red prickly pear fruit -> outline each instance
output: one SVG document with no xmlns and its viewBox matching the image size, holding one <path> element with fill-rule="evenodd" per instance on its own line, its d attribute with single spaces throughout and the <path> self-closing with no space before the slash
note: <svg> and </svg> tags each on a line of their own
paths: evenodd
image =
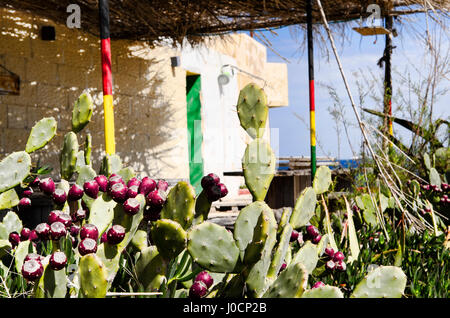
<svg viewBox="0 0 450 318">
<path fill-rule="evenodd" d="M 27 197 L 24 197 L 20 199 L 18 204 L 19 210 L 23 211 L 24 210 L 28 209 L 32 204 L 31 199 Z"/>
<path fill-rule="evenodd" d="M 326 285 L 322 282 L 320 281 L 316 282 L 312 287 L 312 289 L 318 288 Z"/>
<path fill-rule="evenodd" d="M 126 185 L 127 185 L 127 187 L 135 186 L 139 187 L 139 186 L 141 182 L 137 177 L 134 177 L 132 178 L 128 181 Z"/>
<path fill-rule="evenodd" d="M 82 198 L 84 193 L 84 192 L 83 188 L 79 185 L 77 184 L 73 184 L 70 188 L 68 194 L 68 201 L 76 201 Z"/>
<path fill-rule="evenodd" d="M 210 288 L 213 284 L 214 281 L 211 275 L 206 271 L 202 271 L 195 277 L 194 282 L 199 281 L 203 282 L 206 286 L 208 288 Z"/>
<path fill-rule="evenodd" d="M 97 227 L 93 224 L 86 224 L 82 226 L 79 232 L 80 238 L 82 240 L 84 240 L 86 238 L 90 238 L 94 240 L 97 240 L 99 236 L 99 232 Z"/>
<path fill-rule="evenodd" d="M 78 250 L 81 256 L 82 255 L 83 256 L 92 253 L 96 253 L 97 249 L 97 244 L 96 240 L 90 238 L 86 238 L 82 240 L 81 241 L 78 246 Z"/>
<path fill-rule="evenodd" d="M 34 260 L 40 262 L 41 262 L 42 257 L 40 257 L 42 256 L 36 253 L 30 253 L 26 255 L 24 259 L 24 263 L 25 261 Z"/>
<path fill-rule="evenodd" d="M 58 221 L 58 220 L 59 215 L 63 212 L 59 210 L 54 210 L 50 212 L 48 217 L 47 222 L 49 224 L 51 224 L 57 221 Z"/>
<path fill-rule="evenodd" d="M 70 233 L 72 236 L 76 236 L 78 235 L 80 231 L 80 227 L 77 225 L 72 225 L 70 228 Z"/>
<path fill-rule="evenodd" d="M 19 233 L 16 232 L 16 231 L 9 233 L 9 237 L 8 239 L 11 244 L 14 249 L 20 242 L 21 241 Z"/>
<path fill-rule="evenodd" d="M 306 230 L 308 234 L 311 238 L 314 238 L 320 234 L 318 230 L 315 226 L 311 225 L 307 226 Z"/>
<path fill-rule="evenodd" d="M 292 242 L 297 240 L 299 236 L 299 232 L 295 230 L 292 230 L 290 238 L 291 243 Z"/>
<path fill-rule="evenodd" d="M 166 200 L 167 196 L 165 192 L 157 189 L 155 189 L 147 194 L 146 198 L 147 204 L 148 204 L 155 207 L 162 207 Z"/>
<path fill-rule="evenodd" d="M 116 184 L 120 183 L 124 185 L 124 186 L 126 185 L 121 176 L 114 174 L 108 178 L 108 191 Z"/>
<path fill-rule="evenodd" d="M 63 225 L 67 228 L 69 228 L 72 224 L 72 217 L 67 213 L 60 213 L 57 218 L 57 221 L 63 223 Z"/>
<path fill-rule="evenodd" d="M 336 266 L 335 262 L 331 260 L 329 260 L 326 264 L 326 268 L 329 270 L 334 270 Z"/>
<path fill-rule="evenodd" d="M 124 184 L 120 183 L 116 183 L 110 188 L 110 192 L 109 193 L 113 200 L 118 203 L 124 203 L 127 198 L 127 188 Z"/>
<path fill-rule="evenodd" d="M 24 262 L 22 266 L 21 272 L 23 277 L 28 281 L 34 281 L 38 279 L 42 276 L 44 270 L 43 267 L 42 263 L 33 259 Z"/>
<path fill-rule="evenodd" d="M 157 184 L 157 188 L 158 190 L 167 191 L 169 186 L 168 182 L 162 179 L 161 179 L 159 180 L 158 180 Z"/>
<path fill-rule="evenodd" d="M 140 208 L 140 204 L 138 200 L 134 198 L 128 198 L 123 204 L 123 208 L 125 212 L 129 215 L 134 215 L 138 213 Z"/>
<path fill-rule="evenodd" d="M 63 223 L 62 223 L 58 221 L 53 223 L 50 226 L 50 238 L 55 241 L 59 240 L 62 237 L 66 236 L 67 232 L 66 228 Z"/>
<path fill-rule="evenodd" d="M 338 251 L 334 254 L 333 259 L 333 261 L 336 262 L 343 261 L 345 258 L 344 254 L 342 252 Z"/>
<path fill-rule="evenodd" d="M 280 268 L 280 272 L 284 270 L 287 266 L 287 264 L 285 263 L 283 263 Z"/>
<path fill-rule="evenodd" d="M 41 223 L 36 226 L 35 231 L 37 235 L 40 240 L 44 241 L 49 239 L 50 229 L 50 225 L 46 223 Z"/>
<path fill-rule="evenodd" d="M 64 252 L 60 251 L 55 251 L 50 257 L 49 262 L 50 268 L 53 270 L 58 271 L 62 269 L 66 266 L 67 262 L 67 258 Z"/>
<path fill-rule="evenodd" d="M 56 189 L 55 190 L 52 195 L 52 198 L 55 204 L 56 203 L 57 205 L 61 205 L 65 203 L 67 199 L 67 195 L 65 191 L 62 189 L 58 189 L 60 188 Z"/>
<path fill-rule="evenodd" d="M 37 242 L 39 239 L 39 237 L 36 231 L 37 230 L 32 230 L 30 233 L 29 237 L 28 239 L 33 242 Z M 44 224 L 46 224 L 45 222 Z"/>
<path fill-rule="evenodd" d="M 108 178 L 106 176 L 102 175 L 99 175 L 94 178 L 94 179 L 97 183 L 99 187 L 99 190 L 103 192 L 107 192 L 108 188 Z"/>
<path fill-rule="evenodd" d="M 25 197 L 29 197 L 27 198 L 31 197 L 31 196 L 34 192 L 32 188 L 30 187 L 28 187 L 24 189 L 22 193 L 22 195 Z"/>
<path fill-rule="evenodd" d="M 333 248 L 329 247 L 326 247 L 325 250 L 325 254 L 331 259 L 332 259 L 335 253 Z"/>
<path fill-rule="evenodd" d="M 29 184 L 29 186 L 34 187 L 39 187 L 40 182 L 40 178 L 36 176 L 34 180 Z"/>
<path fill-rule="evenodd" d="M 139 192 L 140 194 L 144 194 L 146 196 L 149 192 L 153 191 L 156 187 L 156 181 L 146 176 L 141 181 L 141 182 L 139 186 Z"/>
<path fill-rule="evenodd" d="M 121 243 L 125 236 L 125 229 L 123 226 L 119 225 L 113 225 L 107 232 L 107 242 L 112 245 L 115 245 Z"/>
<path fill-rule="evenodd" d="M 102 236 L 101 237 L 100 242 L 103 243 L 107 242 L 107 232 L 103 232 Z"/>
<path fill-rule="evenodd" d="M 48 195 L 52 195 L 55 190 L 55 184 L 52 178 L 49 177 L 39 181 L 39 189 L 44 193 Z"/>
<path fill-rule="evenodd" d="M 86 218 L 86 214 L 87 214 L 85 209 L 82 208 L 78 209 L 74 214 L 74 218 L 75 216 L 76 221 L 79 221 L 77 222 L 84 220 Z"/>
<path fill-rule="evenodd" d="M 189 290 L 189 297 L 192 298 L 201 298 L 205 296 L 208 290 L 207 286 L 201 281 L 195 281 L 191 286 Z"/>
<path fill-rule="evenodd" d="M 336 270 L 340 271 L 342 272 L 346 270 L 346 263 L 344 261 L 340 260 L 341 261 L 337 261 L 336 264 Z"/>
<path fill-rule="evenodd" d="M 318 244 L 322 238 L 322 237 L 320 234 L 318 235 L 312 239 L 312 243 L 314 244 Z"/>
<path fill-rule="evenodd" d="M 220 183 L 220 179 L 216 174 L 212 173 L 209 174 L 204 176 L 201 180 L 201 185 L 204 190 L 208 189 L 209 188 L 214 185 L 216 185 Z"/>
<path fill-rule="evenodd" d="M 226 184 L 220 183 L 218 185 L 220 188 L 221 194 L 221 198 L 225 197 L 228 194 L 228 190 L 225 185 Z"/>
<path fill-rule="evenodd" d="M 127 192 L 127 198 L 135 198 L 139 193 L 139 186 L 135 185 L 131 185 L 133 186 L 128 187 Z"/>
<path fill-rule="evenodd" d="M 215 184 L 205 190 L 206 192 L 205 191 L 206 196 L 210 202 L 213 202 L 219 200 L 221 197 L 221 191 L 220 186 L 219 186 Z"/>
<path fill-rule="evenodd" d="M 91 181 L 86 181 L 83 185 L 83 189 L 85 194 L 91 198 L 95 199 L 98 197 L 99 189 L 99 184 L 94 180 L 89 180 Z"/>
<path fill-rule="evenodd" d="M 26 227 L 23 227 L 20 233 L 20 239 L 21 241 L 25 241 L 29 239 L 31 232 L 32 231 L 28 228 Z"/>
</svg>

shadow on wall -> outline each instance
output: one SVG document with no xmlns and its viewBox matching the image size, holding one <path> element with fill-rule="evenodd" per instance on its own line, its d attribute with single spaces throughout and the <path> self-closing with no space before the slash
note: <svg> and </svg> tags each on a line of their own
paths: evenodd
<svg viewBox="0 0 450 318">
<path fill-rule="evenodd" d="M 95 170 L 98 171 L 104 152 L 102 85 L 99 40 L 93 36 L 27 13 L 0 8 L 0 64 L 20 76 L 21 82 L 20 96 L 0 96 L 0 158 L 14 151 L 23 150 L 32 126 L 43 117 L 54 116 L 58 123 L 58 134 L 45 148 L 32 155 L 34 163 L 38 161 L 53 167 L 52 177 L 59 178 L 59 155 L 64 134 L 71 130 L 72 105 L 84 90 L 88 90 L 94 98 L 95 108 L 91 122 L 79 135 L 79 144 L 84 143 L 86 133 L 92 133 L 93 145 L 92 156 Z M 173 89 L 174 85 L 184 85 L 185 77 L 173 75 L 169 60 L 172 49 L 166 48 L 149 49 L 145 44 L 122 40 L 111 42 L 115 116 L 116 150 L 126 165 L 133 167 L 136 171 L 158 176 L 163 170 L 175 168 L 177 164 L 172 158 L 179 158 L 179 134 L 172 134 L 180 125 L 179 102 L 183 95 Z M 42 25 L 53 25 L 56 32 L 56 41 L 44 41 L 40 39 L 39 30 Z"/>
</svg>

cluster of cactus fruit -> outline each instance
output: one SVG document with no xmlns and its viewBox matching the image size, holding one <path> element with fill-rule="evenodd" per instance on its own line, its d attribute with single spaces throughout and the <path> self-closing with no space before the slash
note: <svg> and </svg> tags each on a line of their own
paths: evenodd
<svg viewBox="0 0 450 318">
<path fill-rule="evenodd" d="M 21 222 L 14 211 L 9 211 L 0 225 L 9 235 L 6 243 L 0 235 L 1 251 L 10 249 L 15 258 L 16 266 L 33 287 L 33 297 L 105 297 L 122 265 L 121 256 L 125 250 L 133 251 L 137 290 L 163 293 L 164 297 L 188 296 L 193 298 L 212 297 L 343 297 L 339 288 L 318 282 L 308 289 L 308 278 L 324 254 L 331 269 L 345 271 L 344 255 L 338 251 L 330 229 L 323 236 L 309 221 L 316 211 L 317 196 L 327 191 L 331 183 L 331 173 L 327 167 L 318 168 L 312 187 L 307 187 L 298 198 L 293 209 L 285 209 L 277 222 L 273 211 L 264 201 L 275 170 L 275 157 L 268 143 L 262 139 L 268 114 L 267 99 L 263 90 L 254 84 L 249 84 L 240 93 L 237 108 L 241 125 L 253 139 L 247 146 L 242 161 L 245 182 L 253 197 L 253 202 L 241 210 L 232 230 L 208 221 L 208 216 L 212 203 L 226 196 L 228 191 L 217 175 L 210 173 L 201 179 L 202 190 L 197 196 L 191 184 L 181 181 L 170 188 L 165 180 L 154 180 L 147 176 L 138 178 L 132 168 L 124 167 L 118 155 L 105 155 L 98 175 L 92 168 L 90 135 L 87 134 L 84 149 L 80 151 L 77 136 L 90 121 L 93 105 L 89 94 L 85 93 L 75 102 L 72 123 L 72 131 L 65 135 L 60 158 L 61 181 L 57 184 L 50 178 L 40 179 L 31 172 L 31 160 L 29 153 L 45 146 L 56 134 L 56 121 L 47 118 L 40 121 L 33 128 L 25 151 L 11 154 L 0 162 L 0 206 L 4 209 L 16 208 L 21 214 L 32 210 L 31 194 L 38 190 L 52 198 L 55 208 L 49 215 L 47 222 L 39 224 L 32 230 L 22 227 Z M 407 278 L 399 268 L 386 266 L 370 273 L 356 288 L 353 297 L 401 297 Z M 69 182 L 76 175 L 76 182 Z"/>
</svg>

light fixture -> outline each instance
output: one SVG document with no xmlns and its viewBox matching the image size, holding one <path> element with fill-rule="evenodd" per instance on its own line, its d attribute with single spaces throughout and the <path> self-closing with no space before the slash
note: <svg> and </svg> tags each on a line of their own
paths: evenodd
<svg viewBox="0 0 450 318">
<path fill-rule="evenodd" d="M 219 76 L 218 77 L 218 81 L 220 85 L 225 85 L 229 83 L 231 77 L 234 76 L 234 70 L 236 70 L 249 76 L 255 78 L 264 82 L 264 86 L 266 86 L 267 82 L 262 78 L 252 74 L 233 65 L 227 64 L 226 64 L 221 67 L 221 72 Z M 224 70 L 228 67 L 232 71 L 228 71 Z"/>
</svg>

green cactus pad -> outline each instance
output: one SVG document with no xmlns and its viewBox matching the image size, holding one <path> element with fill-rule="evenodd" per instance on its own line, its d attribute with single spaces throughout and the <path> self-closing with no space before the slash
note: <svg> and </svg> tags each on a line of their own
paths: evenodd
<svg viewBox="0 0 450 318">
<path fill-rule="evenodd" d="M 213 272 L 233 272 L 238 261 L 239 257 L 239 249 L 235 243 L 231 233 L 228 232 L 225 227 L 206 221 L 193 227 L 188 233 L 188 241 L 187 248 L 194 261 L 201 266 Z"/>
<path fill-rule="evenodd" d="M 329 188 L 332 182 L 331 174 L 331 170 L 326 166 L 321 166 L 317 169 L 313 182 L 313 187 L 316 193 L 317 194 L 321 194 L 329 190 Z"/>
<path fill-rule="evenodd" d="M 302 298 L 344 298 L 344 296 L 340 289 L 337 287 L 326 285 L 320 287 L 308 290 L 305 291 L 301 297 Z"/>
<path fill-rule="evenodd" d="M 75 167 L 75 171 L 78 172 L 79 172 L 80 168 L 85 165 L 84 150 L 79 150 L 76 156 L 77 157 Z"/>
<path fill-rule="evenodd" d="M 64 137 L 63 146 L 60 155 L 60 168 L 61 178 L 69 180 L 76 171 L 77 154 L 79 150 L 79 146 L 76 134 L 73 132 L 68 132 Z"/>
<path fill-rule="evenodd" d="M 120 175 L 124 181 L 124 182 L 128 183 L 127 182 L 134 177 L 136 177 L 136 174 L 133 168 L 129 167 L 125 167 L 118 171 L 118 175 Z"/>
<path fill-rule="evenodd" d="M 373 226 L 377 226 L 376 208 L 373 203 L 370 194 L 365 194 L 361 195 L 361 200 L 363 204 L 363 212 L 362 210 L 363 217 L 365 222 Z"/>
<path fill-rule="evenodd" d="M 288 224 L 290 220 L 293 210 L 294 209 L 290 208 L 285 207 L 284 209 L 283 207 L 282 215 L 281 215 L 278 227 L 277 233 L 280 235 L 284 228 L 286 224 Z"/>
<path fill-rule="evenodd" d="M 43 147 L 55 136 L 57 128 L 57 124 L 56 120 L 52 117 L 46 117 L 37 122 L 32 128 L 26 144 L 25 150 L 27 153 L 31 153 Z"/>
<path fill-rule="evenodd" d="M 276 159 L 274 154 L 269 144 L 265 141 L 261 139 L 255 139 L 249 144 L 248 144 L 242 159 L 242 167 L 246 184 L 253 197 L 254 201 L 264 201 L 270 185 L 275 173 Z"/>
<path fill-rule="evenodd" d="M 264 211 L 271 211 L 270 207 L 263 201 L 255 201 L 243 208 L 240 212 L 236 219 L 234 226 L 234 231 L 233 235 L 237 245 L 240 251 L 241 260 L 245 259 L 244 258 L 245 251 L 249 243 L 252 241 L 254 229 L 263 210 Z"/>
<path fill-rule="evenodd" d="M 87 133 L 85 138 L 84 151 L 84 155 L 85 163 L 86 165 L 90 165 L 92 164 L 91 162 L 92 144 L 92 135 L 89 133 Z"/>
<path fill-rule="evenodd" d="M 84 165 L 79 168 L 76 183 L 81 186 L 83 186 L 85 182 L 93 180 L 97 175 L 95 171 L 91 166 L 87 165 Z"/>
<path fill-rule="evenodd" d="M 314 214 L 316 206 L 317 201 L 316 194 L 315 190 L 311 187 L 306 187 L 301 193 L 297 199 L 291 216 L 289 221 L 293 228 L 296 229 L 306 225 Z"/>
<path fill-rule="evenodd" d="M 0 210 L 10 209 L 11 208 L 18 205 L 20 200 L 15 190 L 14 189 L 10 189 L 2 193 L 0 193 Z"/>
<path fill-rule="evenodd" d="M 275 228 L 271 227 L 270 218 L 270 214 L 268 214 L 273 212 L 269 211 L 263 209 L 260 214 L 257 222 L 253 230 L 252 229 L 253 235 L 251 242 L 248 244 L 244 254 L 243 263 L 247 265 L 253 264 L 257 262 L 261 257 L 265 244 L 271 230 L 275 232 Z"/>
<path fill-rule="evenodd" d="M 202 190 L 196 198 L 195 207 L 195 216 L 194 225 L 198 224 L 208 219 L 208 215 L 210 211 L 212 203 L 207 197 L 205 192 Z"/>
<path fill-rule="evenodd" d="M 292 263 L 297 263 L 299 262 L 303 264 L 305 269 L 308 273 L 312 273 L 312 272 L 315 268 L 319 259 L 318 253 L 317 250 L 317 246 L 310 242 L 311 241 L 307 241 L 304 245 L 293 257 Z"/>
<path fill-rule="evenodd" d="M 141 251 L 148 247 L 148 236 L 146 231 L 144 230 L 140 230 L 138 229 L 135 234 L 132 238 L 131 242 L 132 246 L 138 250 L 139 251 Z"/>
<path fill-rule="evenodd" d="M 136 262 L 135 267 L 136 275 L 140 285 L 142 286 L 144 290 L 149 292 L 158 291 L 161 285 L 163 279 L 165 279 L 166 269 L 165 263 L 163 259 L 157 250 L 156 246 L 150 246 L 142 250 Z"/>
<path fill-rule="evenodd" d="M 10 189 L 18 185 L 30 174 L 31 164 L 31 157 L 27 152 L 23 151 L 14 152 L 9 155 L 0 161 L 0 193 Z"/>
<path fill-rule="evenodd" d="M 23 241 L 19 242 L 18 246 L 14 249 L 14 254 L 15 268 L 18 274 L 19 272 L 20 274 L 22 267 L 23 263 L 26 256 L 29 252 L 31 248 L 34 252 L 35 250 L 30 240 L 25 240 L 27 241 Z"/>
<path fill-rule="evenodd" d="M 43 263 L 44 270 L 43 274 L 35 286 L 34 291 L 34 298 L 65 298 L 67 293 L 67 281 L 68 279 L 65 270 L 54 271 L 48 264 L 48 256 Z"/>
<path fill-rule="evenodd" d="M 169 260 L 176 257 L 180 252 L 184 250 L 186 246 L 187 234 L 178 222 L 172 220 L 166 219 L 160 219 L 153 224 L 151 230 L 151 234 L 152 240 L 157 247 L 160 254 L 164 259 Z"/>
<path fill-rule="evenodd" d="M 14 232 L 18 232 L 19 234 L 22 228 L 22 222 L 16 213 L 12 211 L 9 211 L 4 217 L 1 224 L 6 234 L 6 237 L 0 237 L 0 239 L 8 239 L 9 233 Z"/>
<path fill-rule="evenodd" d="M 90 121 L 93 113 L 94 106 L 92 98 L 89 93 L 82 93 L 79 97 L 74 104 L 72 115 L 72 131 L 76 133 L 80 132 Z"/>
<path fill-rule="evenodd" d="M 303 264 L 299 262 L 295 263 L 292 263 L 284 269 L 273 283 L 264 294 L 262 298 L 300 298 L 305 290 L 307 285 L 308 273 Z"/>
<path fill-rule="evenodd" d="M 113 245 L 106 243 L 98 244 L 98 248 L 96 254 L 100 260 L 105 269 L 106 275 L 106 279 L 109 285 L 112 283 L 120 267 L 120 263 L 121 253 L 117 245 Z"/>
<path fill-rule="evenodd" d="M 291 234 L 293 230 L 292 226 L 288 222 L 283 228 L 276 246 L 274 251 L 272 261 L 268 271 L 267 275 L 271 280 L 276 278 L 285 259 L 289 246 Z"/>
<path fill-rule="evenodd" d="M 433 167 L 429 170 L 429 177 L 430 183 L 431 185 L 435 185 L 439 187 L 441 187 L 441 183 L 442 183 L 440 176 L 437 170 Z"/>
<path fill-rule="evenodd" d="M 106 296 L 108 283 L 107 278 L 107 271 L 104 265 L 101 260 L 97 255 L 93 254 L 88 254 L 81 257 L 79 263 L 80 293 L 83 298 L 103 298 Z"/>
<path fill-rule="evenodd" d="M 10 253 L 12 247 L 11 244 L 8 239 L 0 239 L 0 259 L 8 253 Z M 0 266 L 4 263 L 0 262 L 1 263 Z"/>
<path fill-rule="evenodd" d="M 99 174 L 102 174 L 108 177 L 112 174 L 114 173 L 118 173 L 122 168 L 122 160 L 117 154 L 109 155 L 108 154 L 104 156 L 100 169 Z"/>
<path fill-rule="evenodd" d="M 103 233 L 108 227 L 112 222 L 114 218 L 114 210 L 117 204 L 107 193 L 103 193 L 103 194 L 94 200 L 90 208 L 89 218 L 87 223 L 94 224 L 98 227 L 99 233 Z"/>
<path fill-rule="evenodd" d="M 406 284 L 407 280 L 406 276 L 400 267 L 390 266 L 379 266 L 368 274 L 355 288 L 350 298 L 398 298 L 402 297 Z"/>
<path fill-rule="evenodd" d="M 238 98 L 237 109 L 239 119 L 242 126 L 252 138 L 258 138 L 262 137 L 268 116 L 267 98 L 264 90 L 259 87 L 256 84 L 252 83 L 246 86 L 241 90 Z"/>
<path fill-rule="evenodd" d="M 165 203 L 161 212 L 161 218 L 173 220 L 177 222 L 185 229 L 186 229 L 192 224 L 195 213 L 195 191 L 193 187 L 187 183 L 183 181 L 176 184 L 169 192 Z"/>
</svg>

